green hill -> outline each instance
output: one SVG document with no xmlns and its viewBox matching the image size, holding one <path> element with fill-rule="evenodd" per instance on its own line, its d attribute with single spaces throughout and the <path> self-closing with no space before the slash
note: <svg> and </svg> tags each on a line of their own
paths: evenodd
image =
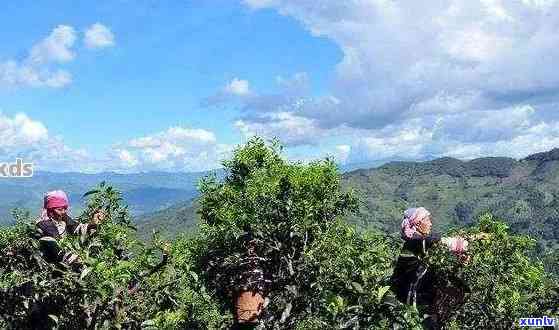
<svg viewBox="0 0 559 330">
<path fill-rule="evenodd" d="M 450 158 L 442 158 L 424 162 L 392 162 L 376 168 L 356 170 L 343 174 L 343 185 L 345 189 L 354 188 L 359 195 L 361 202 L 359 214 L 347 219 L 363 228 L 375 227 L 387 232 L 397 232 L 403 210 L 409 207 L 421 205 L 431 210 L 434 216 L 434 229 L 444 231 L 450 228 L 471 224 L 475 218 L 486 211 L 490 211 L 497 216 L 508 221 L 512 231 L 520 233 L 527 233 L 539 240 L 540 247 L 557 247 L 559 240 L 559 148 L 551 151 L 532 155 L 522 160 L 500 157 L 483 158 L 466 161 Z M 139 224 L 140 229 L 145 232 L 147 228 L 156 228 L 171 235 L 183 229 L 191 228 L 195 222 L 195 206 L 182 203 L 159 212 L 143 215 Z"/>
<path fill-rule="evenodd" d="M 159 211 L 144 214 L 136 217 L 135 222 L 141 237 L 148 239 L 154 230 L 155 231 L 159 232 L 164 236 L 169 238 L 177 236 L 179 233 L 194 230 L 196 225 L 200 218 L 196 211 L 199 206 L 197 199 L 178 203 L 172 206 Z"/>
<path fill-rule="evenodd" d="M 363 227 L 376 227 L 389 232 L 397 231 L 402 212 L 405 208 L 420 205 L 430 209 L 435 219 L 435 229 L 446 230 L 451 227 L 467 225 L 482 213 L 489 211 L 501 218 L 506 219 L 514 232 L 526 233 L 540 240 L 541 245 L 555 246 L 559 239 L 559 215 L 557 211 L 559 192 L 556 184 L 559 179 L 559 149 L 548 152 L 534 155 L 518 161 L 510 158 L 482 158 L 469 161 L 462 161 L 450 158 L 444 158 L 422 163 L 391 163 L 372 170 L 361 170 L 348 173 L 344 176 L 345 188 L 354 188 L 359 193 L 362 202 L 359 215 L 353 217 L 349 220 Z"/>
</svg>

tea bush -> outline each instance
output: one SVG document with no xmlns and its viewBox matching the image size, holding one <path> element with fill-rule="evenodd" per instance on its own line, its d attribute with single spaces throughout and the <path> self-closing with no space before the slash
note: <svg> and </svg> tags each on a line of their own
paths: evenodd
<svg viewBox="0 0 559 330">
<path fill-rule="evenodd" d="M 477 225 L 466 230 L 455 231 L 454 234 L 469 237 L 482 233 L 490 234 L 489 238 L 471 240 L 467 253 L 469 260 L 465 261 L 450 253 L 442 246 L 434 248 L 428 259 L 431 268 L 437 273 L 439 293 L 441 297 L 439 303 L 439 312 L 447 328 L 456 329 L 500 328 L 505 329 L 512 328 L 523 317 L 559 317 L 559 297 L 557 284 L 549 274 L 545 273 L 542 262 L 528 257 L 535 246 L 535 240 L 523 235 L 514 235 L 509 233 L 507 225 L 488 214 L 481 216 Z M 449 289 L 460 301 L 446 299 Z"/>
<path fill-rule="evenodd" d="M 335 164 L 327 159 L 306 164 L 289 162 L 282 158 L 280 145 L 255 138 L 236 149 L 231 159 L 224 162 L 225 178 L 208 177 L 201 182 L 200 212 L 201 222 L 197 231 L 166 243 L 155 234 L 149 244 L 139 240 L 118 191 L 103 183 L 86 194 L 89 203 L 79 220 L 85 223 L 99 209 L 104 210 L 108 217 L 91 237 L 67 237 L 58 242 L 63 249 L 79 255 L 80 264 L 47 263 L 42 257 L 29 213 L 15 210 L 16 225 L 0 229 L 0 328 L 17 329 L 43 328 L 50 329 L 230 329 L 234 323 L 234 296 L 242 290 L 260 291 L 266 300 L 257 325 L 262 329 L 421 329 L 421 309 L 399 303 L 389 289 L 389 279 L 402 242 L 377 231 L 358 231 L 343 220 L 358 208 L 354 193 L 342 189 Z M 468 251 L 469 260 L 460 259 L 438 245 L 430 251 L 426 261 L 436 275 L 439 295 L 435 306 L 443 329 L 510 328 L 523 316 L 558 316 L 559 295 L 557 281 L 546 273 L 540 261 L 531 258 L 534 241 L 525 236 L 511 235 L 504 223 L 486 214 L 474 228 L 456 230 L 453 234 L 471 236 L 482 232 L 491 234 L 490 238 L 471 241 Z"/>
</svg>

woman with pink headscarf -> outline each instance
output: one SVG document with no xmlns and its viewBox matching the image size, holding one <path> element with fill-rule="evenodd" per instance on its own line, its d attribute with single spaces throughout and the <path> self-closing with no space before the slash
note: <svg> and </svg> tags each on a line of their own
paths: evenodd
<svg viewBox="0 0 559 330">
<path fill-rule="evenodd" d="M 408 304 L 416 304 L 430 306 L 434 301 L 435 295 L 433 274 L 429 272 L 427 266 L 422 260 L 426 255 L 429 248 L 438 243 L 443 244 L 447 247 L 449 251 L 461 257 L 465 257 L 464 253 L 467 249 L 468 243 L 464 238 L 458 237 L 442 237 L 438 234 L 431 232 L 432 222 L 430 211 L 422 207 L 406 209 L 401 224 L 401 235 L 405 242 L 403 246 L 402 251 L 397 261 L 391 280 L 392 284 L 392 288 L 401 302 Z M 436 328 L 436 321 L 433 315 L 428 315 L 425 326 L 428 328 Z"/>
<path fill-rule="evenodd" d="M 56 190 L 45 193 L 41 214 L 36 224 L 36 228 L 37 234 L 40 240 L 41 246 L 45 259 L 52 262 L 64 262 L 70 265 L 77 260 L 77 255 L 70 253 L 65 253 L 58 248 L 57 240 L 67 235 L 80 235 L 85 236 L 90 234 L 95 230 L 97 226 L 104 218 L 104 213 L 100 211 L 95 214 L 89 223 L 80 223 L 74 220 L 68 215 L 69 201 L 65 192 L 60 190 Z"/>
</svg>

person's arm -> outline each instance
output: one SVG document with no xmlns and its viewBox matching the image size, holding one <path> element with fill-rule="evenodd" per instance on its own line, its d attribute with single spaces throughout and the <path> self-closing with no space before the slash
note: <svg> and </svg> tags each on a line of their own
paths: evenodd
<svg viewBox="0 0 559 330">
<path fill-rule="evenodd" d="M 80 223 L 72 220 L 68 222 L 71 223 L 71 230 L 68 231 L 73 234 L 82 236 L 85 240 L 85 237 L 95 232 L 98 226 L 105 218 L 105 214 L 103 210 L 99 210 L 94 213 L 91 220 L 87 223 Z"/>
<path fill-rule="evenodd" d="M 430 248 L 432 246 L 440 241 L 441 241 L 441 235 L 433 232 L 425 236 L 418 233 L 414 233 L 412 237 L 411 241 L 420 246 L 424 244 L 426 249 Z"/>
<path fill-rule="evenodd" d="M 432 232 L 434 233 L 431 233 L 425 237 L 424 238 L 426 242 L 426 244 L 431 245 L 432 245 L 440 241 L 441 241 L 442 238 L 440 234 L 438 233 Z"/>
</svg>

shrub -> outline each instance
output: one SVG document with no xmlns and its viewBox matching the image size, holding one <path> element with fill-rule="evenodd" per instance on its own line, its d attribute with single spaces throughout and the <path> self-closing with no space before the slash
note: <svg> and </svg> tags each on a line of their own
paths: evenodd
<svg viewBox="0 0 559 330">
<path fill-rule="evenodd" d="M 470 229 L 458 231 L 454 234 L 468 236 L 482 232 L 492 235 L 489 239 L 472 240 L 468 250 L 469 260 L 465 263 L 441 246 L 433 249 L 430 253 L 428 260 L 438 279 L 437 286 L 439 294 L 438 310 L 447 328 L 465 329 L 490 328 L 511 328 L 523 317 L 558 316 L 558 304 L 557 285 L 545 271 L 541 262 L 528 257 L 536 242 L 527 236 L 510 234 L 506 224 L 493 218 L 489 213 L 480 217 L 478 225 Z"/>
<path fill-rule="evenodd" d="M 0 305 L 4 306 L 0 312 L 0 319 L 11 329 L 32 328 L 58 328 L 62 329 L 122 327 L 137 328 L 145 321 L 156 318 L 167 324 L 173 320 L 173 313 L 179 313 L 183 310 L 174 307 L 169 311 L 155 303 L 161 296 L 158 291 L 162 286 L 153 281 L 153 277 L 166 270 L 167 265 L 161 262 L 163 246 L 157 239 L 154 245 L 148 246 L 137 240 L 126 207 L 121 204 L 120 193 L 104 183 L 85 195 L 90 196 L 86 210 L 80 219 L 87 220 L 94 210 L 103 209 L 108 215 L 106 220 L 99 226 L 96 235 L 88 238 L 68 236 L 59 241 L 61 248 L 79 255 L 80 263 L 71 267 L 61 263 L 47 263 L 42 257 L 37 240 L 34 236 L 34 224 L 27 214 L 20 212 L 16 214 L 16 226 L 0 228 Z M 190 287 L 181 287 L 182 294 Z"/>
</svg>

